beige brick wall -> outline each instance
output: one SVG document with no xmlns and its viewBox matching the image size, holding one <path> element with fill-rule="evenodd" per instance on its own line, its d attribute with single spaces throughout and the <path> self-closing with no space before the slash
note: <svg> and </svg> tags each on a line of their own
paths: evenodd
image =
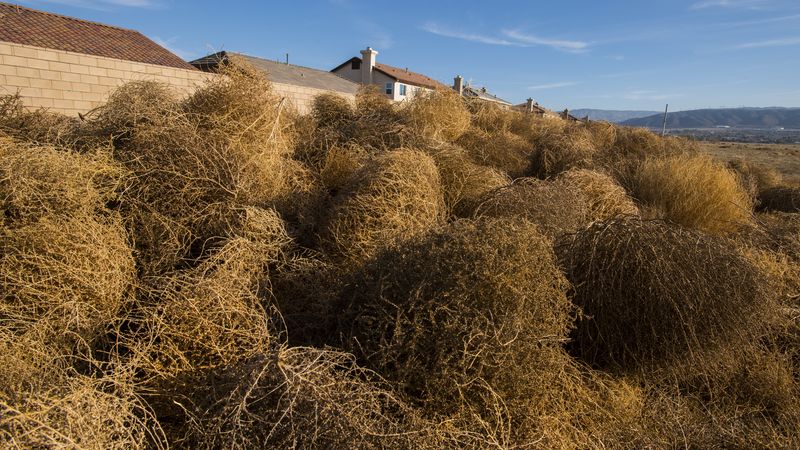
<svg viewBox="0 0 800 450">
<path fill-rule="evenodd" d="M 343 97 L 354 103 L 355 101 L 355 96 L 351 94 L 306 87 L 277 83 L 272 83 L 274 91 L 278 95 L 287 99 L 297 110 L 300 114 L 305 114 L 310 113 L 314 97 L 320 94 L 328 93 L 332 93 Z"/>
<path fill-rule="evenodd" d="M 202 72 L 93 56 L 0 41 L 0 95 L 19 93 L 25 105 L 32 108 L 44 107 L 56 112 L 72 115 L 85 112 L 104 103 L 113 89 L 129 81 L 148 80 L 168 83 L 183 95 L 192 92 L 195 87 L 214 75 Z"/>
<path fill-rule="evenodd" d="M 182 96 L 191 93 L 196 87 L 215 75 L 199 71 L 194 71 L 93 56 L 4 42 L 0 42 L 0 95 L 19 92 L 25 105 L 32 108 L 44 107 L 52 111 L 72 115 L 86 112 L 104 103 L 115 88 L 129 81 L 150 80 L 171 84 Z M 331 91 L 277 83 L 273 83 L 276 94 L 285 98 L 302 114 L 309 113 L 314 96 Z M 354 95 L 333 92 L 353 101 Z"/>
</svg>

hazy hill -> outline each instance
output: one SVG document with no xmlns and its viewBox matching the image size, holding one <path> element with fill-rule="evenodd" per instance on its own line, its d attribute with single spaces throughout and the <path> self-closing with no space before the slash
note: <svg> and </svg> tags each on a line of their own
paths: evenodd
<svg viewBox="0 0 800 450">
<path fill-rule="evenodd" d="M 719 109 L 705 109 L 675 112 L 668 115 L 667 128 L 712 128 L 718 126 L 727 126 L 739 128 L 771 128 L 775 127 L 794 128 L 800 128 L 800 108 L 741 108 Z M 623 125 L 660 128 L 663 122 L 663 112 L 649 116 L 622 121 Z"/>
<path fill-rule="evenodd" d="M 639 111 L 617 110 L 585 109 L 576 109 L 570 111 L 573 116 L 581 118 L 585 117 L 588 115 L 590 119 L 607 121 L 617 123 L 636 118 L 641 118 L 659 113 L 656 111 Z"/>
</svg>

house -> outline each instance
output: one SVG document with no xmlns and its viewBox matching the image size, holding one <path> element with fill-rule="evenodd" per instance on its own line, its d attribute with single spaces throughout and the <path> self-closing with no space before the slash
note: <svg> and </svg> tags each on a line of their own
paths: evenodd
<svg viewBox="0 0 800 450">
<path fill-rule="evenodd" d="M 0 95 L 19 93 L 25 106 L 37 108 L 44 107 L 53 111 L 73 115 L 85 112 L 103 103 L 113 89 L 126 82 L 134 80 L 152 80 L 167 83 L 184 93 L 190 92 L 195 85 L 208 78 L 208 74 L 199 71 L 168 50 L 136 31 L 41 11 L 7 3 L 0 3 Z"/>
<path fill-rule="evenodd" d="M 495 105 L 503 109 L 508 109 L 512 107 L 511 103 L 496 96 L 489 93 L 485 87 L 481 88 L 475 88 L 468 85 L 464 87 L 463 78 L 459 75 L 454 78 L 453 89 L 460 95 L 466 98 L 473 99 Z"/>
<path fill-rule="evenodd" d="M 237 59 L 250 65 L 266 74 L 273 86 L 274 91 L 278 94 L 289 100 L 300 113 L 306 113 L 310 111 L 314 96 L 325 93 L 333 93 L 353 101 L 359 85 L 353 82 L 326 71 L 269 60 L 234 52 L 221 51 L 190 62 L 192 66 L 207 72 L 216 72 L 220 66 Z"/>
<path fill-rule="evenodd" d="M 348 60 L 331 70 L 332 73 L 349 80 L 364 85 L 377 85 L 392 101 L 402 101 L 411 97 L 417 92 L 448 88 L 447 86 L 427 76 L 409 70 L 375 62 L 378 52 L 368 46 L 366 49 L 361 51 L 362 58 L 354 57 Z"/>
<path fill-rule="evenodd" d="M 513 106 L 513 108 L 519 111 L 540 116 L 544 118 L 553 119 L 563 119 L 564 117 L 560 114 L 543 107 L 536 102 L 532 98 L 528 98 L 525 103 L 518 104 Z M 578 119 L 573 118 L 574 120 Z"/>
</svg>

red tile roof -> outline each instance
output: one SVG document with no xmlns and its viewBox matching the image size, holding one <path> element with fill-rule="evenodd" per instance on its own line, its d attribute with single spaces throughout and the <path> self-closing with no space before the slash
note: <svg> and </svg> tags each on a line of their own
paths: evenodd
<svg viewBox="0 0 800 450">
<path fill-rule="evenodd" d="M 196 69 L 176 55 L 147 38 L 139 32 L 36 10 L 6 3 L 0 3 L 0 40 L 15 43 L 110 58 L 191 70 Z"/>
<path fill-rule="evenodd" d="M 418 86 L 425 87 L 432 89 L 443 88 L 447 88 L 449 87 L 431 78 L 421 74 L 404 69 L 399 68 L 380 63 L 376 63 L 374 67 L 378 70 L 395 79 L 401 82 Z"/>
</svg>

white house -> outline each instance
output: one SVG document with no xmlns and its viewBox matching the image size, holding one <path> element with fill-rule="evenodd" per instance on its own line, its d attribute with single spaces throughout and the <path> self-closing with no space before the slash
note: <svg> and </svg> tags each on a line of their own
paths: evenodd
<svg viewBox="0 0 800 450">
<path fill-rule="evenodd" d="M 330 71 L 356 83 L 377 85 L 389 98 L 395 101 L 402 101 L 413 96 L 417 92 L 421 90 L 449 89 L 449 87 L 429 77 L 418 73 L 376 62 L 377 51 L 369 47 L 361 51 L 362 58 L 353 57 Z"/>
</svg>

